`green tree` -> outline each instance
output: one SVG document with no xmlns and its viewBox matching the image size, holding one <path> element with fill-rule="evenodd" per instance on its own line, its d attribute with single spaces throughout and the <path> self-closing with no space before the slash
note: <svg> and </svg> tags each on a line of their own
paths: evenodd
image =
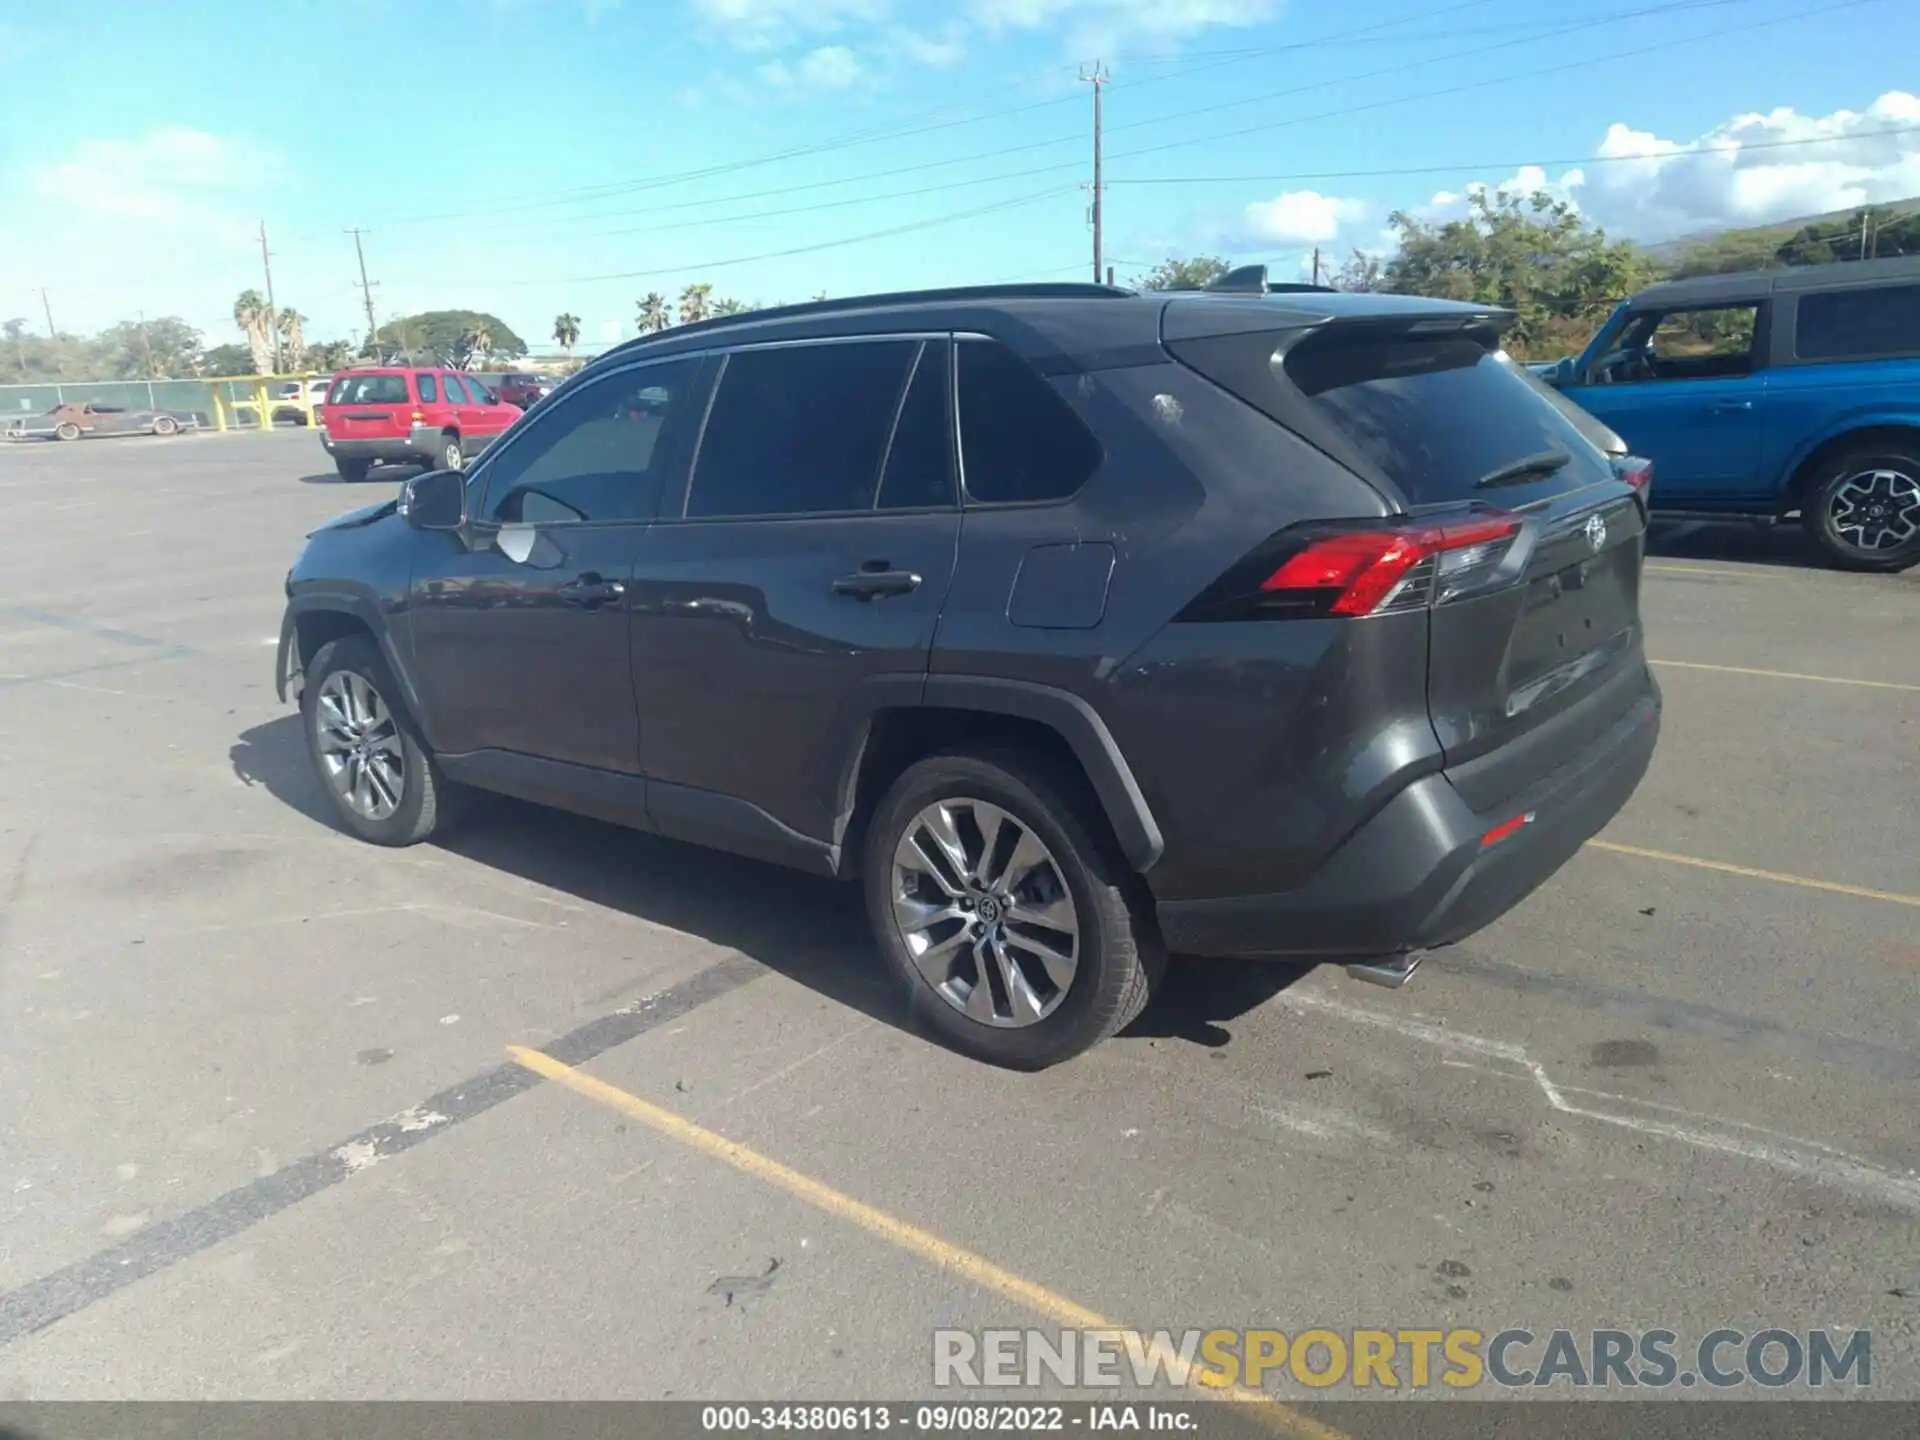
<svg viewBox="0 0 1920 1440">
<path fill-rule="evenodd" d="M 249 288 L 236 297 L 232 311 L 235 324 L 245 335 L 253 357 L 253 372 L 260 374 L 271 373 L 274 361 L 274 320 L 263 296 L 256 290 Z"/>
<path fill-rule="evenodd" d="M 308 368 L 322 372 L 332 372 L 347 368 L 352 362 L 356 353 L 355 343 L 347 340 L 332 340 L 313 344 L 308 347 L 306 361 Z"/>
<path fill-rule="evenodd" d="M 180 318 L 168 316 L 142 322 L 122 322 L 100 333 L 92 342 L 91 368 L 98 378 L 151 379 L 191 377 L 203 372 L 202 333 Z"/>
<path fill-rule="evenodd" d="M 1216 256 L 1203 255 L 1187 258 L 1170 258 L 1152 269 L 1141 279 L 1138 289 L 1155 291 L 1200 289 L 1225 275 L 1231 267 L 1226 260 Z"/>
<path fill-rule="evenodd" d="M 686 286 L 681 293 L 678 304 L 681 323 L 686 324 L 697 323 L 708 318 L 711 313 L 711 283 L 694 283 Z"/>
<path fill-rule="evenodd" d="M 297 373 L 307 369 L 307 346 L 303 332 L 303 326 L 307 318 L 293 308 L 282 308 L 275 319 L 280 340 L 280 363 L 285 370 Z"/>
<path fill-rule="evenodd" d="M 758 304 L 730 298 L 723 298 L 712 303 L 711 314 L 716 317 L 742 314 L 761 308 Z"/>
<path fill-rule="evenodd" d="M 1682 250 L 1673 270 L 1676 278 L 1752 271 L 1773 268 L 1782 263 L 1779 257 L 1780 244 L 1777 231 L 1747 231 L 1730 232 L 1691 242 Z"/>
<path fill-rule="evenodd" d="M 637 303 L 637 327 L 641 334 L 658 333 L 674 324 L 671 304 L 659 291 L 649 293 Z"/>
<path fill-rule="evenodd" d="M 1907 214 L 1885 207 L 1864 207 L 1847 216 L 1807 223 L 1781 242 L 1776 251 L 1776 263 L 1787 265 L 1813 265 L 1920 254 L 1920 214 Z"/>
<path fill-rule="evenodd" d="M 566 355 L 570 358 L 572 349 L 579 339 L 581 328 L 580 317 L 571 313 L 563 313 L 555 318 L 552 334 L 554 339 L 562 348 Z"/>
<path fill-rule="evenodd" d="M 1501 306 L 1517 313 L 1506 346 L 1518 359 L 1551 356 L 1577 348 L 1618 301 L 1644 287 L 1660 274 L 1655 262 L 1631 242 L 1609 241 L 1601 228 L 1589 226 L 1572 206 L 1540 191 L 1529 196 L 1481 190 L 1471 195 L 1467 217 L 1430 224 L 1402 211 L 1389 217 L 1399 234 L 1399 250 L 1385 265 L 1382 278 L 1386 290 Z"/>
<path fill-rule="evenodd" d="M 458 309 L 429 311 L 399 318 L 380 327 L 374 338 L 376 351 L 387 354 L 398 352 L 412 356 L 416 362 L 431 361 L 461 367 L 475 352 L 474 339 L 483 331 L 486 337 L 485 354 L 496 360 L 514 360 L 527 355 L 527 343 L 503 321 L 489 313 Z"/>
<path fill-rule="evenodd" d="M 204 373 L 213 376 L 238 376 L 259 373 L 253 369 L 253 358 L 251 348 L 247 345 L 232 343 L 223 343 L 206 351 L 203 360 Z"/>
<path fill-rule="evenodd" d="M 1337 290 L 1356 293 L 1366 293 L 1381 290 L 1384 285 L 1384 265 L 1380 258 L 1355 249 L 1341 266 L 1327 277 L 1327 283 Z"/>
</svg>

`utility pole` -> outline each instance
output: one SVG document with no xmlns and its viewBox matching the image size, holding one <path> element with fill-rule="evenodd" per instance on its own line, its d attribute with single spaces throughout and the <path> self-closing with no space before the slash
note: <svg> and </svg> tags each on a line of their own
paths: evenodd
<svg viewBox="0 0 1920 1440">
<path fill-rule="evenodd" d="M 155 368 L 150 340 L 144 320 L 144 310 L 137 311 L 137 322 L 146 362 L 147 375 L 149 379 L 155 378 Z"/>
<path fill-rule="evenodd" d="M 266 227 L 263 218 L 259 226 L 259 236 L 265 276 L 268 322 L 273 372 L 279 373 L 281 366 L 279 323 L 279 313 L 276 306 L 273 285 Z"/>
<path fill-rule="evenodd" d="M 50 340 L 57 341 L 58 337 L 51 311 L 47 288 L 43 286 L 40 290 Z"/>
<path fill-rule="evenodd" d="M 1094 283 L 1099 284 L 1103 271 L 1103 189 L 1102 162 L 1102 92 L 1110 77 L 1104 66 L 1097 59 L 1091 67 L 1082 71 L 1079 78 L 1092 86 L 1093 98 L 1092 198 L 1091 215 L 1093 242 L 1092 262 Z"/>
<path fill-rule="evenodd" d="M 353 236 L 359 265 L 360 278 L 366 315 L 369 328 L 368 349 L 371 354 L 375 350 L 378 325 L 371 293 L 372 283 L 368 280 L 361 237 L 366 232 L 357 226 L 347 232 Z"/>
<path fill-rule="evenodd" d="M 1317 287 L 1320 283 L 1320 252 L 1319 247 L 1315 246 L 1312 253 L 1312 283 Z"/>
</svg>

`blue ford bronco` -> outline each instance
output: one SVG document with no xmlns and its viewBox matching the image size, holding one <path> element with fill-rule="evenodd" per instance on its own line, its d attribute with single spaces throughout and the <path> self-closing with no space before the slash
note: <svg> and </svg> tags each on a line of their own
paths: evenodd
<svg viewBox="0 0 1920 1440">
<path fill-rule="evenodd" d="M 1622 437 L 1633 453 L 1653 461 L 1652 506 L 1665 518 L 1782 520 L 1795 514 L 1834 563 L 1858 571 L 1899 571 L 1920 563 L 1920 257 L 1901 258 L 1685 279 L 1656 284 L 1620 304 L 1582 353 L 1534 371 Z"/>
</svg>

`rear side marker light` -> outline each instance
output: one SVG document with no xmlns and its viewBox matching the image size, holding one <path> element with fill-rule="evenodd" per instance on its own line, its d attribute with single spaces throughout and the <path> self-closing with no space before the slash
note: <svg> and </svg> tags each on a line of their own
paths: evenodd
<svg viewBox="0 0 1920 1440">
<path fill-rule="evenodd" d="M 1653 477 L 1653 463 L 1644 457 L 1628 455 L 1614 459 L 1612 463 L 1617 477 L 1634 489 L 1644 494 L 1650 489 Z"/>
<path fill-rule="evenodd" d="M 1274 570 L 1259 587 L 1265 595 L 1319 600 L 1312 613 L 1356 617 L 1422 608 L 1457 591 L 1467 576 L 1499 564 L 1522 526 L 1518 517 L 1496 512 L 1451 524 L 1348 531 L 1313 540 Z"/>
<path fill-rule="evenodd" d="M 1484 850 L 1495 845 L 1517 833 L 1536 819 L 1535 812 L 1526 812 L 1496 826 L 1485 833 L 1480 842 L 1480 848 Z"/>
</svg>

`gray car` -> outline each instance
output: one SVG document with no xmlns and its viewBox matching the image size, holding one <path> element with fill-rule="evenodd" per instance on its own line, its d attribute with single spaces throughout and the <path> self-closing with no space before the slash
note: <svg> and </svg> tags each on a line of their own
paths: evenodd
<svg viewBox="0 0 1920 1440">
<path fill-rule="evenodd" d="M 376 844 L 410 845 L 438 831 L 467 787 L 494 790 L 863 885 L 877 946 L 930 1028 L 966 1054 L 1027 1069 L 1062 1061 L 1125 1026 L 1147 1004 L 1169 954 L 1343 960 L 1362 979 L 1403 982 L 1422 953 L 1469 936 L 1520 902 L 1616 813 L 1646 772 L 1661 722 L 1638 611 L 1646 498 L 1500 350 L 1505 311 L 1408 297 L 1328 293 L 1139 295 L 1097 286 L 1037 285 L 838 299 L 691 324 L 614 349 L 569 380 L 465 471 L 436 471 L 314 533 L 289 573 L 276 683 L 298 699 L 313 769 L 337 823 Z"/>
<path fill-rule="evenodd" d="M 99 402 L 65 402 L 38 416 L 14 420 L 4 432 L 11 439 L 39 438 L 71 441 L 87 437 L 139 434 L 169 436 L 199 428 L 198 415 L 188 411 L 148 408 L 127 408 Z"/>
</svg>

